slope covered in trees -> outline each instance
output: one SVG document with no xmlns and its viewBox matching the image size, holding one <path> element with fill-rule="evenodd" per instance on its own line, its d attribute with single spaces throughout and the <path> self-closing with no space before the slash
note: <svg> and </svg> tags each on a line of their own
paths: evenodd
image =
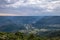
<svg viewBox="0 0 60 40">
<path fill-rule="evenodd" d="M 52 32 L 52 33 L 48 34 L 48 36 L 40 36 L 36 34 L 32 34 L 32 33 L 31 34 L 25 34 L 26 33 L 16 32 L 16 33 L 7 33 L 7 32 L 0 32 L 0 40 L 60 40 L 60 31 L 57 31 L 57 33 L 56 32 Z M 54 34 L 53 36 L 52 34 Z M 51 35 L 52 35 L 52 36 Z"/>
</svg>

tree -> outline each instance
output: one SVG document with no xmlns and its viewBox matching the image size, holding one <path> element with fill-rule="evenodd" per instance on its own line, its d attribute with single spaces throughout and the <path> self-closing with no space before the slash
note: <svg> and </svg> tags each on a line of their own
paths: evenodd
<svg viewBox="0 0 60 40">
<path fill-rule="evenodd" d="M 28 38 L 28 40 L 34 40 L 35 37 L 34 34 L 30 34 Z"/>
<path fill-rule="evenodd" d="M 20 32 L 16 32 L 15 34 L 19 39 L 24 40 L 24 34 Z"/>
</svg>

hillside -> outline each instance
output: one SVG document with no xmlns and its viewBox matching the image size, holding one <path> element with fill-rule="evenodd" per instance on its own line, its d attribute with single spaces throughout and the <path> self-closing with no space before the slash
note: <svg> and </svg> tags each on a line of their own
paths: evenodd
<svg viewBox="0 0 60 40">
<path fill-rule="evenodd" d="M 12 33 L 4 32 L 0 32 L 0 40 L 60 40 L 60 31 L 57 31 L 49 33 L 47 36 L 40 36 L 36 34 L 32 34 L 31 32 L 31 34 L 27 34 L 19 32 Z M 50 34 L 51 34 L 51 35 L 50 36 Z"/>
<path fill-rule="evenodd" d="M 40 30 L 43 31 L 47 30 L 45 31 L 49 30 L 47 31 L 53 30 L 60 29 L 60 17 L 56 16 L 10 16 L 12 17 L 8 16 L 9 17 L 6 16 L 4 17 L 0 17 L 0 31 L 6 32 L 10 32 L 23 31 L 25 30 L 27 32 L 33 32 L 31 31 L 36 32 L 40 32 Z"/>
</svg>

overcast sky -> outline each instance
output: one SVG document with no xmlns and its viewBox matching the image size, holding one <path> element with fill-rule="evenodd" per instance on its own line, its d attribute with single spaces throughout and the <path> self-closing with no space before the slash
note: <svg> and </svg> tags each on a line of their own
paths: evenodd
<svg viewBox="0 0 60 40">
<path fill-rule="evenodd" d="M 0 16 L 60 16 L 60 0 L 0 0 Z"/>
</svg>

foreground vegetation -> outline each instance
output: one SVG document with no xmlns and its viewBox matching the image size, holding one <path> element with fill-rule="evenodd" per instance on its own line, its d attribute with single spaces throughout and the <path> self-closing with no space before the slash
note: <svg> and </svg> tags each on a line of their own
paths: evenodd
<svg viewBox="0 0 60 40">
<path fill-rule="evenodd" d="M 19 32 L 13 33 L 1 32 L 0 33 L 0 40 L 60 40 L 60 36 L 50 37 L 52 36 L 47 37 L 49 36 L 44 36 L 44 37 L 36 35 L 37 34 L 27 34 Z"/>
</svg>

